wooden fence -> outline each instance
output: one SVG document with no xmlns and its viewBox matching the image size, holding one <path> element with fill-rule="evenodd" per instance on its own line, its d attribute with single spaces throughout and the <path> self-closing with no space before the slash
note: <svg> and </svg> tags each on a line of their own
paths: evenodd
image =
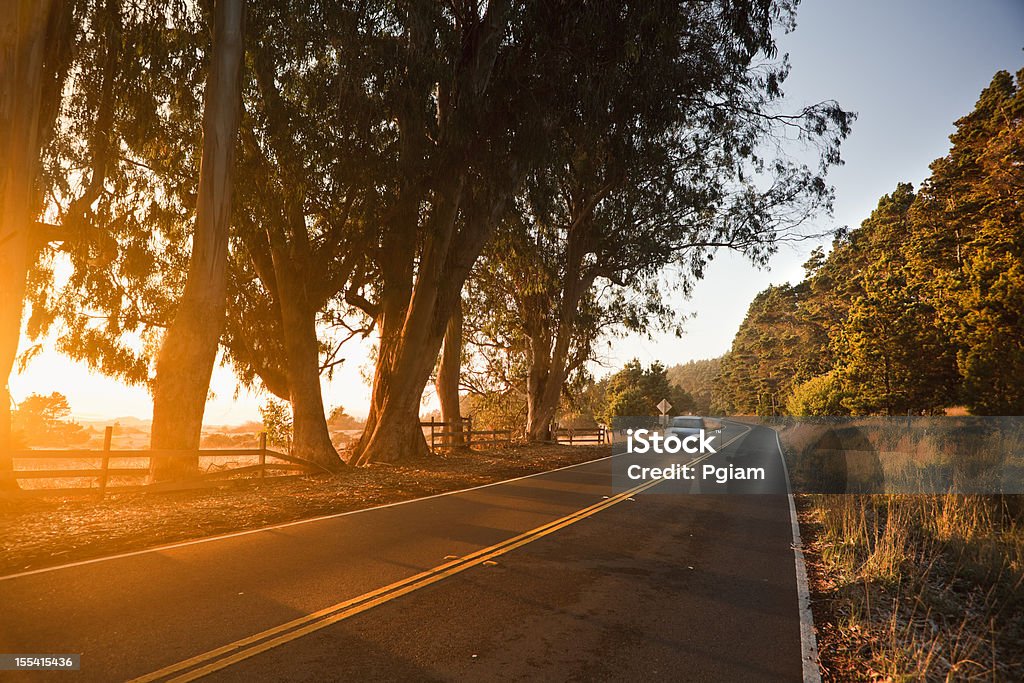
<svg viewBox="0 0 1024 683">
<path fill-rule="evenodd" d="M 567 441 L 569 445 L 584 443 L 590 443 L 601 444 L 610 443 L 608 430 L 603 427 L 596 428 L 574 429 L 559 429 L 554 432 L 555 441 Z"/>
<path fill-rule="evenodd" d="M 421 427 L 425 430 L 429 429 L 429 441 L 431 450 L 456 447 L 460 445 L 470 448 L 475 446 L 506 445 L 511 444 L 513 440 L 513 430 L 472 430 L 472 418 L 463 418 L 458 421 L 421 421 Z"/>
<path fill-rule="evenodd" d="M 15 468 L 11 476 L 15 479 L 75 479 L 90 478 L 95 480 L 97 486 L 83 487 L 59 487 L 35 489 L 24 489 L 17 495 L 61 495 L 96 494 L 102 497 L 108 492 L 149 491 L 153 492 L 212 487 L 225 484 L 224 480 L 237 475 L 254 474 L 258 480 L 266 480 L 269 472 L 286 472 L 307 474 L 314 470 L 310 463 L 267 448 L 265 433 L 260 435 L 258 448 L 248 449 L 150 450 L 111 450 L 112 428 L 107 426 L 102 450 L 21 450 L 12 452 Z M 112 486 L 108 485 L 112 478 L 146 478 L 149 474 L 149 467 L 152 457 L 217 459 L 245 457 L 256 458 L 254 464 L 205 472 L 181 481 L 146 484 Z M 17 469 L 18 461 L 29 459 L 71 463 L 72 467 L 39 469 Z M 122 467 L 111 467 L 111 460 L 126 459 L 147 459 L 146 466 Z M 99 461 L 99 467 L 74 467 L 75 462 L 84 460 Z M 268 478 L 282 479 L 282 474 Z"/>
</svg>

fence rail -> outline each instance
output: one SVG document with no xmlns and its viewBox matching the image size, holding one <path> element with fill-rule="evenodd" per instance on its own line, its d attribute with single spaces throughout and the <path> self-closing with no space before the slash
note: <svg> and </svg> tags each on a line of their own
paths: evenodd
<svg viewBox="0 0 1024 683">
<path fill-rule="evenodd" d="M 571 429 L 561 429 L 555 430 L 554 434 L 556 442 L 568 440 L 569 445 L 574 445 L 574 443 L 592 443 L 601 444 L 610 443 L 609 438 L 609 432 L 603 427 L 595 428 Z"/>
<path fill-rule="evenodd" d="M 421 421 L 421 428 L 429 430 L 429 441 L 431 450 L 464 446 L 469 449 L 474 446 L 503 445 L 511 444 L 513 440 L 513 430 L 472 430 L 472 418 L 463 418 L 457 421 Z"/>
<path fill-rule="evenodd" d="M 107 426 L 104 436 L 103 448 L 99 450 L 19 450 L 11 452 L 16 468 L 8 475 L 14 479 L 74 479 L 91 478 L 96 480 L 96 487 L 61 487 L 21 490 L 18 495 L 57 495 L 97 494 L 102 498 L 107 492 L 152 491 L 170 491 L 223 485 L 223 479 L 242 474 L 256 474 L 260 480 L 286 478 L 281 475 L 267 477 L 270 472 L 310 473 L 314 468 L 303 460 L 268 448 L 265 434 L 260 434 L 258 448 L 175 450 L 111 450 L 112 428 Z M 256 457 L 256 463 L 201 473 L 181 481 L 111 486 L 107 485 L 111 478 L 148 478 L 152 458 L 205 458 L 210 459 L 244 457 Z M 36 469 L 17 469 L 18 461 L 38 459 L 69 462 L 79 467 Z M 110 466 L 111 460 L 148 458 L 150 464 L 134 467 Z M 86 468 L 81 466 L 81 460 L 100 460 L 99 467 Z M 268 463 L 268 458 L 278 461 Z"/>
</svg>

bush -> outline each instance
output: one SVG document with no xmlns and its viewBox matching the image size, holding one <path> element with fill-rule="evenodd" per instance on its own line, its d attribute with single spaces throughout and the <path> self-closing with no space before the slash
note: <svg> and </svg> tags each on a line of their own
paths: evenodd
<svg viewBox="0 0 1024 683">
<path fill-rule="evenodd" d="M 848 415 L 849 411 L 842 403 L 847 397 L 842 380 L 835 371 L 813 378 L 795 387 L 785 403 L 785 407 L 788 414 L 796 416 L 825 416 Z"/>
</svg>

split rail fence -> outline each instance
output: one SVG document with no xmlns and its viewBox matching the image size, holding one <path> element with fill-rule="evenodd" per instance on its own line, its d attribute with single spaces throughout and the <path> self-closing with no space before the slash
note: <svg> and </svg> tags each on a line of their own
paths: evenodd
<svg viewBox="0 0 1024 683">
<path fill-rule="evenodd" d="M 559 429 L 554 431 L 555 440 L 559 442 L 567 441 L 569 445 L 585 443 L 603 444 L 610 443 L 610 432 L 603 427 L 595 428 L 571 429 Z"/>
<path fill-rule="evenodd" d="M 425 435 L 429 440 L 431 450 L 457 447 L 461 445 L 467 448 L 482 446 L 509 445 L 513 440 L 513 430 L 472 430 L 472 418 L 464 418 L 457 421 L 421 421 L 421 426 L 425 431 Z"/>
<path fill-rule="evenodd" d="M 256 475 L 246 480 L 284 479 L 287 475 L 274 473 L 290 473 L 294 476 L 301 476 L 314 470 L 308 462 L 268 448 L 265 434 L 260 434 L 258 447 L 249 449 L 149 450 L 111 450 L 112 428 L 107 426 L 102 450 L 20 450 L 12 452 L 15 469 L 11 475 L 15 480 L 71 480 L 92 479 L 94 484 L 87 487 L 73 485 L 42 488 L 23 488 L 18 495 L 70 495 L 95 494 L 102 497 L 108 492 L 153 492 L 215 487 L 238 475 Z M 124 478 L 144 479 L 148 477 L 152 457 L 193 459 L 197 457 L 211 466 L 217 466 L 217 460 L 246 458 L 249 464 L 206 471 L 181 481 L 150 483 L 131 485 L 111 485 L 112 480 Z M 26 460 L 44 460 L 55 465 L 66 464 L 70 466 L 39 469 L 18 468 Z M 145 465 L 123 466 L 111 466 L 111 460 L 145 460 Z M 83 461 L 88 461 L 91 466 L 84 466 Z"/>
</svg>

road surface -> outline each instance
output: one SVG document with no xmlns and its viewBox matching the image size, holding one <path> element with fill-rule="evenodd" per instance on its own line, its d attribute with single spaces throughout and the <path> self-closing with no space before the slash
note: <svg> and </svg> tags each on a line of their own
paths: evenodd
<svg viewBox="0 0 1024 683">
<path fill-rule="evenodd" d="M 784 472 L 773 431 L 731 424 L 721 438 L 733 443 L 705 462 L 766 467 L 766 482 L 701 486 L 703 496 L 669 492 L 669 483 L 614 495 L 610 475 L 628 454 L 453 494 L 13 576 L 0 579 L 0 653 L 81 653 L 80 672 L 1 672 L 0 680 L 209 680 L 213 681 L 448 680 L 803 680 L 801 627 L 790 508 Z M 755 489 L 765 495 L 721 495 Z"/>
</svg>

